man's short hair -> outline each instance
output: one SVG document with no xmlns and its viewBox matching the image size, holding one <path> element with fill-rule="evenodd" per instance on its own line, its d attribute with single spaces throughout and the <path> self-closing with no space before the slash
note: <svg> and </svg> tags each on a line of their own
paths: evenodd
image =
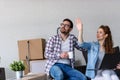
<svg viewBox="0 0 120 80">
<path fill-rule="evenodd" d="M 73 22 L 69 19 L 67 18 L 63 20 L 63 22 L 66 21 L 70 22 L 70 28 L 73 28 Z"/>
</svg>

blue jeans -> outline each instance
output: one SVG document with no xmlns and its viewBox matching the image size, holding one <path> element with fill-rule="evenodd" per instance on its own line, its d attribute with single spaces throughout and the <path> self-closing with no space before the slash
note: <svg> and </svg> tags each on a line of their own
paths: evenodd
<svg viewBox="0 0 120 80">
<path fill-rule="evenodd" d="M 78 71 L 74 69 L 70 66 L 65 64 L 57 63 L 55 64 L 54 64 L 50 70 L 50 75 L 56 80 L 87 80 L 85 76 L 85 75 Z"/>
</svg>

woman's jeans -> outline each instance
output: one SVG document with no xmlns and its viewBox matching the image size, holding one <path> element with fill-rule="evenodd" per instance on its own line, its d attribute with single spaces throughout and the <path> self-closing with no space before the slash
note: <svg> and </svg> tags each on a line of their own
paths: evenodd
<svg viewBox="0 0 120 80">
<path fill-rule="evenodd" d="M 85 76 L 86 75 L 84 75 L 80 72 L 74 69 L 70 66 L 65 64 L 57 63 L 55 64 L 54 64 L 50 70 L 50 74 L 54 79 L 55 80 L 87 80 Z"/>
<path fill-rule="evenodd" d="M 97 74 L 94 79 L 91 80 L 119 80 L 119 79 L 116 74 L 113 70 L 99 70 L 97 73 Z"/>
</svg>

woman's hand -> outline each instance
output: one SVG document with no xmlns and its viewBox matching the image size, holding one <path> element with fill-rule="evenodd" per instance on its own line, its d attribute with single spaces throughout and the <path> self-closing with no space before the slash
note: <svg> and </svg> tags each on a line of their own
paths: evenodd
<svg viewBox="0 0 120 80">
<path fill-rule="evenodd" d="M 118 66 L 115 68 L 120 69 L 120 63 L 116 65 Z"/>
<path fill-rule="evenodd" d="M 83 41 L 83 29 L 82 20 L 81 22 L 80 18 L 77 18 L 75 22 L 76 22 L 76 26 L 79 32 L 78 35 L 78 40 L 81 44 Z"/>
<path fill-rule="evenodd" d="M 76 22 L 76 26 L 78 30 L 78 31 L 82 31 L 83 27 L 82 20 L 81 22 L 80 18 L 77 18 L 75 22 Z"/>
</svg>

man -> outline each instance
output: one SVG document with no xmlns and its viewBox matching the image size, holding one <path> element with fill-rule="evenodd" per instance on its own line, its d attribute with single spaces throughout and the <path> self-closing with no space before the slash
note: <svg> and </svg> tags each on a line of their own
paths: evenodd
<svg viewBox="0 0 120 80">
<path fill-rule="evenodd" d="M 72 34 L 69 33 L 71 32 L 73 28 L 73 24 L 71 20 L 69 19 L 65 19 L 64 18 L 63 23 L 59 24 L 61 25 L 60 30 L 60 34 L 58 34 L 54 36 L 49 39 L 46 45 L 45 54 L 46 59 L 47 57 L 46 70 L 47 74 L 51 76 L 56 80 L 86 80 L 86 77 L 80 72 L 72 68 L 71 63 L 73 64 L 74 63 L 74 59 L 70 60 L 72 59 L 69 59 L 69 57 L 68 53 L 70 52 L 74 52 L 74 48 L 76 48 L 80 50 L 81 50 L 83 49 L 79 47 L 77 42 L 77 38 Z"/>
</svg>

